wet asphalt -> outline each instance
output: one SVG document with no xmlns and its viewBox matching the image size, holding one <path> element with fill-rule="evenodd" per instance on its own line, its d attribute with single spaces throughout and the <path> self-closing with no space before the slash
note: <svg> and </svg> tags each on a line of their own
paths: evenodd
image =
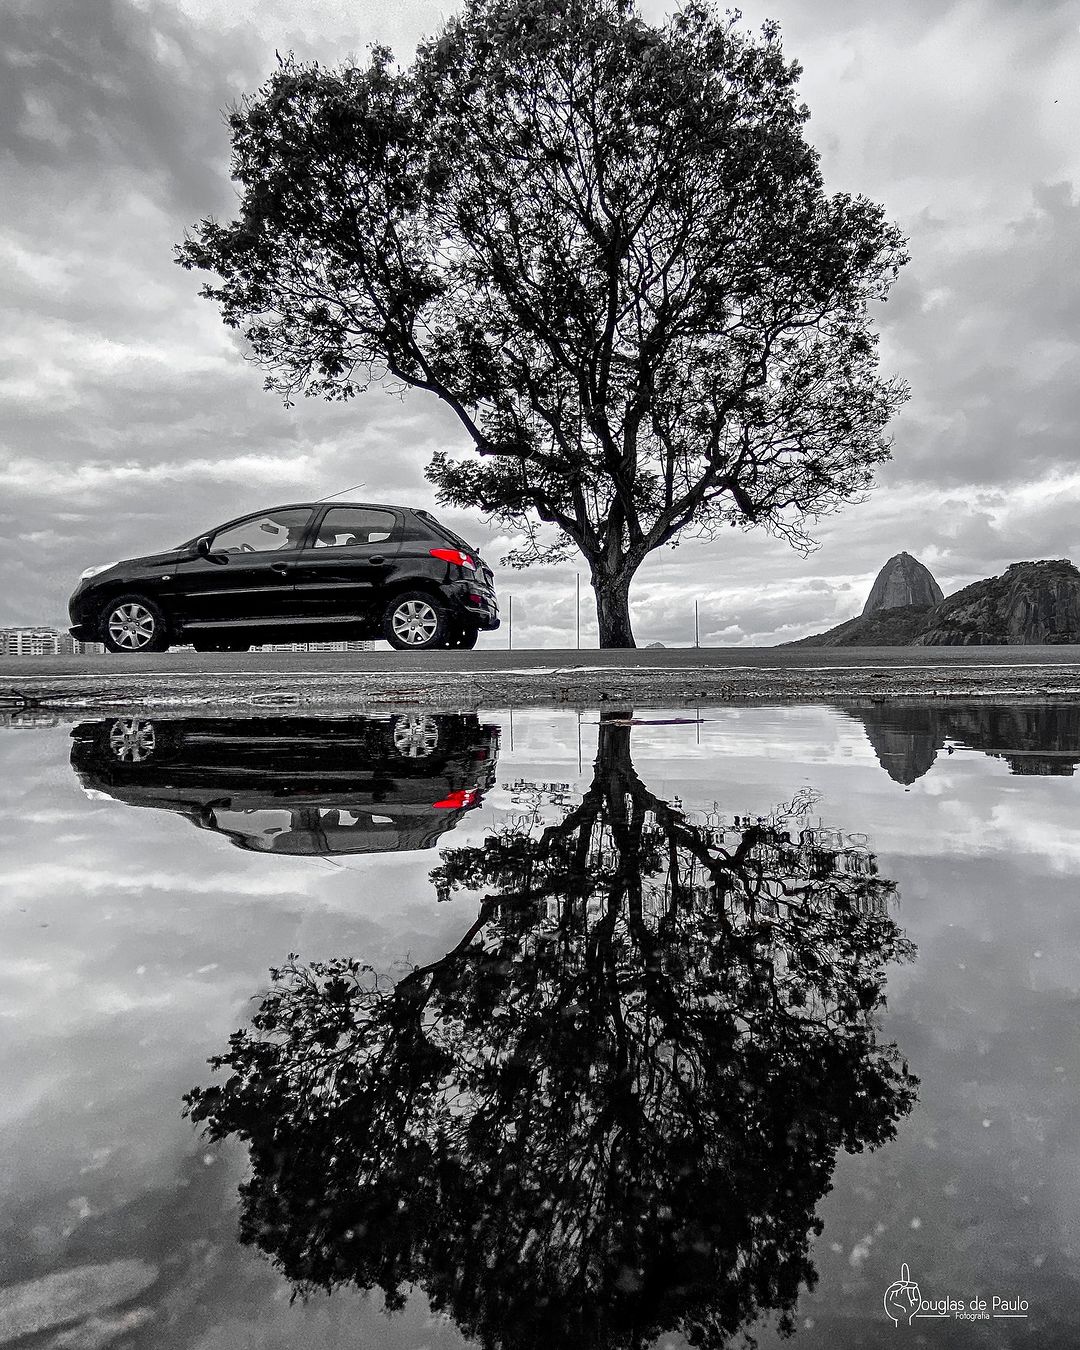
<svg viewBox="0 0 1080 1350">
<path fill-rule="evenodd" d="M 879 648 L 738 647 L 593 650 L 478 648 L 471 652 L 404 653 L 384 648 L 361 652 L 310 652 L 198 653 L 182 650 L 146 656 L 7 658 L 0 662 L 0 712 L 99 708 L 308 708 L 348 710 L 386 704 L 470 708 L 553 704 L 671 706 L 708 702 L 895 700 L 917 698 L 1080 701 L 1080 646 Z"/>
</svg>

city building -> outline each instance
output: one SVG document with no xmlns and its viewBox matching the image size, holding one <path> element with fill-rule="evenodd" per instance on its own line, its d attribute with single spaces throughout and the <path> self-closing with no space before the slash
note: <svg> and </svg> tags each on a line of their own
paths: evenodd
<svg viewBox="0 0 1080 1350">
<path fill-rule="evenodd" d="M 45 625 L 0 627 L 0 656 L 41 656 L 96 655 L 103 654 L 106 650 L 101 642 L 77 641 L 64 629 Z M 370 640 L 340 640 L 275 643 L 252 647 L 253 651 L 288 652 L 336 652 L 369 650 L 376 644 Z M 191 650 L 185 646 L 179 650 Z"/>
<path fill-rule="evenodd" d="M 0 627 L 0 654 L 7 656 L 61 656 L 87 654 L 100 654 L 105 650 L 101 643 L 76 641 L 66 630 L 46 625 Z"/>
</svg>

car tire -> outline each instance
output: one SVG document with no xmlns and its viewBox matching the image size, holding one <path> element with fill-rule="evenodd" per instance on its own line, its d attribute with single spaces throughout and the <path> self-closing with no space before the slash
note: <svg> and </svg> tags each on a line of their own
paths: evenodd
<svg viewBox="0 0 1080 1350">
<path fill-rule="evenodd" d="M 448 614 L 437 598 L 427 591 L 409 591 L 395 596 L 387 606 L 383 616 L 382 633 L 385 640 L 397 650 L 421 651 L 441 647 L 447 642 Z"/>
<path fill-rule="evenodd" d="M 167 719 L 150 719 L 126 716 L 107 720 L 102 724 L 97 756 L 106 768 L 114 769 L 119 763 L 137 769 L 141 766 L 154 767 L 175 757 L 178 749 L 178 724 Z"/>
<path fill-rule="evenodd" d="M 476 647 L 479 630 L 472 624 L 460 624 L 455 626 L 451 633 L 449 634 L 445 644 L 448 649 L 463 650 L 470 650 Z"/>
<path fill-rule="evenodd" d="M 126 593 L 113 598 L 102 609 L 99 620 L 99 636 L 104 646 L 110 652 L 133 655 L 165 651 L 170 644 L 167 619 L 161 607 L 149 597 L 135 593 Z"/>
<path fill-rule="evenodd" d="M 439 723 L 435 718 L 420 714 L 394 717 L 391 722 L 391 737 L 394 758 L 411 761 L 430 758 L 439 747 L 440 741 Z"/>
</svg>

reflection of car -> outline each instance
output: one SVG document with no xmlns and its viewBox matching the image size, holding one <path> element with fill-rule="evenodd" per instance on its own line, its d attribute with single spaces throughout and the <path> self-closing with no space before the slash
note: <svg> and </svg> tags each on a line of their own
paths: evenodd
<svg viewBox="0 0 1080 1350">
<path fill-rule="evenodd" d="M 229 522 L 175 548 L 138 558 L 86 569 L 69 602 L 72 635 L 83 640 L 100 640 L 112 651 L 132 653 L 162 651 L 176 642 L 191 642 L 198 650 L 245 650 L 254 642 L 382 637 L 400 650 L 474 646 L 479 632 L 500 627 L 492 574 L 474 549 L 424 511 L 409 508 L 342 503 L 310 503 L 274 508 Z"/>
<path fill-rule="evenodd" d="M 483 793 L 494 784 L 499 736 L 498 727 L 481 724 L 475 714 L 402 714 L 385 718 L 189 718 L 176 720 L 123 717 L 83 723 L 72 730 L 71 763 L 85 789 L 132 805 L 174 810 L 199 827 L 224 834 L 240 848 L 279 854 L 325 855 L 429 848 L 482 800 Z"/>
</svg>

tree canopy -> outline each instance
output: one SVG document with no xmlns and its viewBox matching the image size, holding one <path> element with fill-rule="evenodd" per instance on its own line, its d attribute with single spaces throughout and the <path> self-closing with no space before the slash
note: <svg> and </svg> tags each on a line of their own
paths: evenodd
<svg viewBox="0 0 1080 1350">
<path fill-rule="evenodd" d="M 479 913 L 454 950 L 392 982 L 350 957 L 284 969 L 252 1021 L 213 1063 L 228 1076 L 187 1096 L 189 1111 L 215 1138 L 236 1135 L 250 1148 L 252 1175 L 242 1188 L 241 1237 L 265 1251 L 299 1290 L 379 1287 L 393 1308 L 413 1283 L 484 1347 L 628 1350 L 678 1330 L 694 1345 L 719 1349 L 770 1312 L 787 1328 L 801 1287 L 816 1279 L 808 1248 L 839 1151 L 881 1145 L 914 1103 L 916 1083 L 896 1047 L 879 1039 L 876 1023 L 888 963 L 912 953 L 889 910 L 894 885 L 878 875 L 871 855 L 767 826 L 741 827 L 728 847 L 645 787 L 630 762 L 630 727 L 604 726 L 593 781 L 580 804 L 547 829 L 511 824 L 477 845 L 447 850 L 433 877 L 440 896 L 479 891 Z"/>
<path fill-rule="evenodd" d="M 229 116 L 241 211 L 231 224 L 206 219 L 178 250 L 181 265 L 217 274 L 203 291 L 244 334 L 272 389 L 348 399 L 375 382 L 428 391 L 453 410 L 469 446 L 436 453 L 428 471 L 444 503 L 480 509 L 524 541 L 507 560 L 520 565 L 583 554 L 596 592 L 601 645 L 633 645 L 628 602 L 630 580 L 649 553 L 690 531 L 712 535 L 721 525 L 763 526 L 805 547 L 808 521 L 861 494 L 888 453 L 885 425 L 906 394 L 900 381 L 881 379 L 868 305 L 884 299 L 905 258 L 902 239 L 877 205 L 859 196 L 826 193 L 796 90 L 800 67 L 785 58 L 774 23 L 751 36 L 703 0 L 692 0 L 658 27 L 643 22 L 631 0 L 468 0 L 404 68 L 386 48 L 373 48 L 369 63 L 332 69 L 290 58 Z"/>
</svg>

